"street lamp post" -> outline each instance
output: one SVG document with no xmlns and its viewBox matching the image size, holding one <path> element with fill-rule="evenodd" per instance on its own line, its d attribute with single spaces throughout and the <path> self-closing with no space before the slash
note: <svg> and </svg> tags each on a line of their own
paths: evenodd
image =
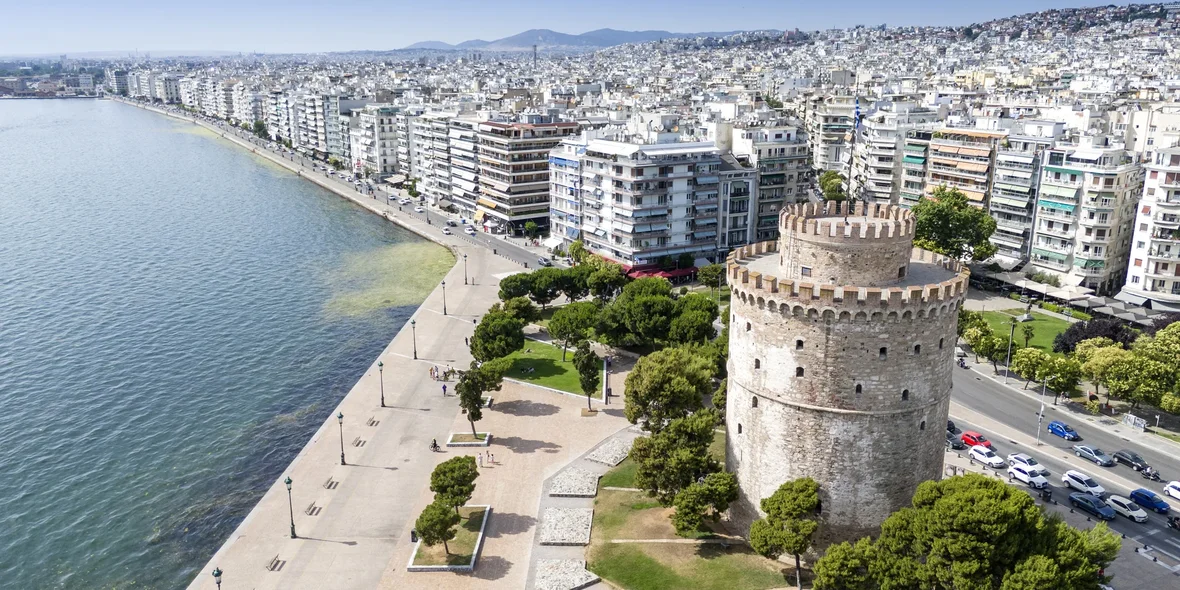
<svg viewBox="0 0 1180 590">
<path fill-rule="evenodd" d="M 379 370 L 379 376 L 380 398 L 380 404 L 383 409 L 385 405 L 383 390 L 383 362 L 379 361 L 377 365 Z"/>
<path fill-rule="evenodd" d="M 291 493 L 293 480 L 288 476 L 284 481 L 288 492 L 290 517 L 290 538 L 297 538 L 294 520 L 293 519 L 293 503 Z"/>
<path fill-rule="evenodd" d="M 446 301 L 445 296 L 445 281 L 442 281 L 441 284 L 442 289 L 443 309 L 443 316 L 447 315 Z"/>
<path fill-rule="evenodd" d="M 464 284 L 466 285 L 468 284 L 467 267 L 467 254 L 463 254 L 464 270 Z"/>
<path fill-rule="evenodd" d="M 1045 407 L 1044 404 L 1045 389 L 1047 386 L 1047 378 L 1044 383 L 1040 402 L 1041 401 L 1036 430 L 1037 430 L 1036 439 L 1036 446 L 1040 447 L 1041 426 L 1044 416 Z"/>
<path fill-rule="evenodd" d="M 1012 318 L 1010 334 L 1010 339 L 1007 354 L 1006 368 L 1005 372 L 1004 383 L 1007 384 L 1010 371 L 1012 348 L 1012 346 L 1016 324 L 1015 318 Z"/>
<path fill-rule="evenodd" d="M 416 320 L 411 319 L 410 323 L 412 330 L 413 354 L 413 359 L 417 361 L 416 338 Z"/>
<path fill-rule="evenodd" d="M 221 577 L 223 572 L 219 568 L 215 568 L 212 573 L 213 577 L 214 577 L 217 588 L 220 590 L 221 584 Z"/>
<path fill-rule="evenodd" d="M 341 465 L 346 465 L 344 449 L 344 443 L 343 439 L 342 426 L 344 417 L 342 412 L 338 412 L 337 418 L 339 426 L 340 434 L 341 461 Z"/>
</svg>

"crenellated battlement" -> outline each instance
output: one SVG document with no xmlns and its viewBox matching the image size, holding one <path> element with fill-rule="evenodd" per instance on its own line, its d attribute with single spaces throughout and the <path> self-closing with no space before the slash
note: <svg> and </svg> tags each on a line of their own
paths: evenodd
<svg viewBox="0 0 1180 590">
<path fill-rule="evenodd" d="M 877 240 L 912 239 L 915 229 L 915 219 L 909 211 L 896 205 L 855 203 L 826 201 L 818 203 L 797 204 L 786 207 L 780 212 L 780 229 L 783 234 L 792 233 L 799 237 L 818 236 L 835 243 L 856 240 Z"/>
<path fill-rule="evenodd" d="M 924 312 L 932 307 L 941 308 L 965 297 L 970 274 L 968 268 L 957 260 L 917 248 L 912 248 L 911 261 L 917 264 L 937 265 L 953 276 L 941 282 L 897 286 L 885 288 L 822 284 L 804 281 L 786 280 L 750 269 L 745 263 L 778 252 L 778 242 L 768 241 L 740 247 L 731 252 L 727 261 L 728 282 L 736 298 L 744 302 L 773 310 L 780 308 L 795 315 L 816 313 L 823 316 L 829 310 L 842 319 L 846 314 L 850 320 L 862 311 L 869 317 L 878 312 L 888 314 L 895 311 L 899 314 Z"/>
</svg>

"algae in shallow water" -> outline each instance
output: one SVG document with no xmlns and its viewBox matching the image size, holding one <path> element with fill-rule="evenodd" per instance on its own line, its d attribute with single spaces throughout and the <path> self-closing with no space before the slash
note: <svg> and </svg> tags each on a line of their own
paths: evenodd
<svg viewBox="0 0 1180 590">
<path fill-rule="evenodd" d="M 371 251 L 349 254 L 341 266 L 329 273 L 329 281 L 338 288 L 325 306 L 325 314 L 337 317 L 350 317 L 363 316 L 394 307 L 417 305 L 436 287 L 455 262 L 454 254 L 431 242 L 415 241 L 406 243 L 394 244 Z"/>
</svg>

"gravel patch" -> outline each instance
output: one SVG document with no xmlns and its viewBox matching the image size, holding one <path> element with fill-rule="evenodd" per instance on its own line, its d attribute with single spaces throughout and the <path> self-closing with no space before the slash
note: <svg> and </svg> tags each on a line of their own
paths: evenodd
<svg viewBox="0 0 1180 590">
<path fill-rule="evenodd" d="M 549 496 L 556 497 L 594 497 L 597 491 L 599 475 L 586 470 L 575 467 L 571 467 L 564 470 L 553 478 L 549 491 Z"/>
<path fill-rule="evenodd" d="M 539 537 L 541 545 L 587 545 L 590 541 L 593 509 L 569 508 L 555 508 L 551 507 L 544 510 Z"/>
<path fill-rule="evenodd" d="M 592 461 L 605 464 L 612 467 L 616 466 L 627 458 L 633 441 L 625 441 L 618 438 L 613 438 L 586 456 L 586 459 Z"/>
<path fill-rule="evenodd" d="M 599 582 L 600 578 L 585 569 L 585 561 L 573 559 L 539 559 L 537 563 L 536 575 L 533 586 L 534 590 L 578 590 Z"/>
</svg>

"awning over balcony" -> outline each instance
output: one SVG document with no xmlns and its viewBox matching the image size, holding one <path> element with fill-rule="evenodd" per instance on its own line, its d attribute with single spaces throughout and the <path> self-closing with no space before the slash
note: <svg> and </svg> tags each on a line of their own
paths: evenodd
<svg viewBox="0 0 1180 590">
<path fill-rule="evenodd" d="M 1029 187 L 1022 187 L 1017 185 L 1013 185 L 1004 183 L 996 183 L 996 188 L 1007 190 L 1019 193 L 1028 194 L 1029 190 Z"/>
<path fill-rule="evenodd" d="M 1012 198 L 1001 196 L 993 196 L 992 201 L 994 203 L 1017 208 L 1023 208 L 1027 207 L 1028 202 Z"/>
<path fill-rule="evenodd" d="M 1064 187 L 1061 186 L 1042 184 L 1040 191 L 1042 195 L 1047 195 L 1071 198 L 1076 198 L 1078 192 L 1078 188 Z"/>
<path fill-rule="evenodd" d="M 921 156 L 907 155 L 903 157 L 903 163 L 921 164 L 925 163 L 925 157 Z"/>
<path fill-rule="evenodd" d="M 490 209 L 494 209 L 497 207 L 497 203 L 494 202 L 487 199 L 480 198 L 477 202 L 480 206 L 484 206 Z"/>
<path fill-rule="evenodd" d="M 1036 248 L 1032 248 L 1033 253 L 1048 258 L 1055 260 L 1064 262 L 1066 260 L 1067 256 L 1064 254 L 1042 249 Z"/>
<path fill-rule="evenodd" d="M 1043 199 L 1037 201 L 1039 206 L 1046 207 L 1053 209 L 1066 211 L 1072 213 L 1077 209 L 1075 205 L 1060 203 Z"/>
<path fill-rule="evenodd" d="M 1081 175 L 1083 173 L 1078 170 L 1059 167 L 1051 166 L 1044 166 L 1045 171 L 1062 173 L 1067 174 Z"/>
</svg>

